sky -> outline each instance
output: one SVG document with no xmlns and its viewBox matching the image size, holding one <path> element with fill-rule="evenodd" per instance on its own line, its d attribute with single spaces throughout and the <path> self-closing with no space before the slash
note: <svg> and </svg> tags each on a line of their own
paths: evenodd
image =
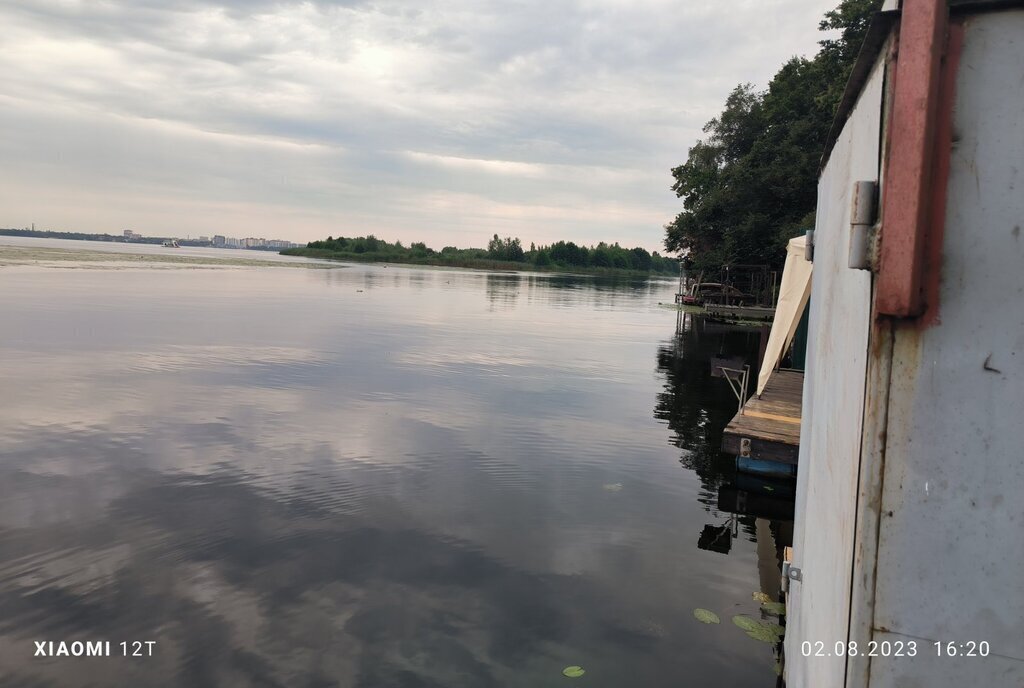
<svg viewBox="0 0 1024 688">
<path fill-rule="evenodd" d="M 787 58 L 816 52 L 819 20 L 839 0 L 444 0 L 323 0 L 308 2 L 244 0 L 0 0 L 0 226 L 121 234 L 126 229 L 154 236 L 251 236 L 298 241 L 368 234 L 431 246 L 484 246 L 493 233 L 542 244 L 562 239 L 589 245 L 604 241 L 660 250 L 665 226 L 682 207 L 670 188 L 672 174 L 738 82 L 763 87 Z"/>
</svg>

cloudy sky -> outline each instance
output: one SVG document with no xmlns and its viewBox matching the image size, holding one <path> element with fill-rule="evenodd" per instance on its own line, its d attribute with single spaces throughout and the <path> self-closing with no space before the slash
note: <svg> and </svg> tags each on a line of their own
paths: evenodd
<svg viewBox="0 0 1024 688">
<path fill-rule="evenodd" d="M 666 222 L 679 210 L 668 170 L 679 163 L 733 86 L 744 80 L 762 86 L 787 57 L 815 52 L 818 20 L 838 0 L 442 0 L 325 0 L 309 2 L 234 0 L 0 0 L 0 226 L 119 233 L 128 227 L 144 234 L 260 236 L 303 241 L 334 235 L 367 234 L 433 245 L 481 246 L 492 233 L 520 236 L 527 243 L 565 239 L 590 244 L 601 240 L 658 249 Z"/>
</svg>

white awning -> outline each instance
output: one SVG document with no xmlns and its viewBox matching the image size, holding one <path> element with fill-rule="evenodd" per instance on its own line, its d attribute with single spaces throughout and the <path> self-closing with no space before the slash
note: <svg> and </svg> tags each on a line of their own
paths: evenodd
<svg viewBox="0 0 1024 688">
<path fill-rule="evenodd" d="M 758 377 L 757 396 L 762 393 L 771 375 L 791 343 L 810 295 L 811 283 L 812 263 L 805 258 L 805 236 L 800 236 L 789 240 L 787 247 L 787 255 L 780 286 L 780 290 L 768 343 Z"/>
</svg>

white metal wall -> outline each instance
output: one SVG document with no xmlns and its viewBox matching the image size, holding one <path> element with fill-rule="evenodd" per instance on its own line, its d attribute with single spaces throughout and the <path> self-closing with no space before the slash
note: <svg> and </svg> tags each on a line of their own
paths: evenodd
<svg viewBox="0 0 1024 688">
<path fill-rule="evenodd" d="M 809 330 L 809 338 L 804 391 L 794 539 L 794 565 L 802 570 L 804 581 L 791 583 L 786 643 L 786 680 L 789 688 L 830 688 L 844 685 L 844 657 L 803 657 L 800 643 L 822 641 L 830 653 L 837 641 L 846 642 L 848 633 L 858 474 L 870 311 L 870 273 L 847 268 L 851 195 L 854 182 L 878 179 L 884 60 L 880 58 L 866 83 L 819 180 Z"/>
<path fill-rule="evenodd" d="M 954 131 L 941 278 L 939 324 L 922 329 L 897 327 L 893 352 L 876 581 L 875 640 L 917 640 L 918 656 L 871 660 L 870 688 L 950 688 L 976 685 L 988 688 L 1024 687 L 1024 9 L 976 15 L 967 21 L 954 105 Z M 992 655 L 986 658 L 938 658 L 933 641 L 960 643 L 989 641 Z M 794 685 L 833 686 L 826 682 Z"/>
</svg>

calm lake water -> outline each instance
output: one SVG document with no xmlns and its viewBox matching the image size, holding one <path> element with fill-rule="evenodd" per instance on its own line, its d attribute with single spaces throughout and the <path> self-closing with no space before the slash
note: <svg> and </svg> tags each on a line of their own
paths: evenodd
<svg viewBox="0 0 1024 688">
<path fill-rule="evenodd" d="M 786 488 L 744 484 L 718 449 L 721 430 L 737 407 L 726 380 L 710 377 L 709 357 L 756 354 L 758 335 L 688 319 L 682 337 L 675 337 L 674 283 L 359 265 L 342 267 L 252 252 L 119 246 L 0 237 L 0 684 L 7 686 L 410 686 L 684 686 L 775 687 L 773 646 L 748 637 L 729 620 L 737 613 L 762 618 L 752 592 L 778 593 L 778 549 L 787 539 L 787 523 L 731 514 L 721 504 L 763 489 L 785 507 Z M 154 642 L 151 658 L 34 658 L 34 640 L 97 640 Z M 270 261 L 261 265 L 130 261 L 94 255 L 107 250 Z M 692 616 L 698 606 L 718 613 L 721 625 L 703 625 Z M 35 250 L 48 247 L 85 249 L 84 257 Z M 586 669 L 578 680 L 561 675 L 569 664 Z"/>
</svg>

